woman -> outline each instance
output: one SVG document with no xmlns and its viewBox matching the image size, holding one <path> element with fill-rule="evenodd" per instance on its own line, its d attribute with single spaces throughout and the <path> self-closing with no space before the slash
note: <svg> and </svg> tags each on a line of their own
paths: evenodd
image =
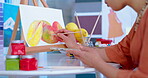
<svg viewBox="0 0 148 78">
<path fill-rule="evenodd" d="M 66 52 L 74 54 L 76 58 L 80 59 L 83 63 L 91 67 L 93 67 L 95 68 L 109 78 L 148 78 L 148 60 L 147 62 L 148 56 L 148 46 L 147 48 L 148 42 L 148 8 L 147 10 L 148 6 L 147 0 L 106 0 L 106 4 L 112 8 L 112 9 L 117 11 L 122 9 L 123 8 L 127 5 L 131 7 L 139 14 L 135 23 L 129 34 L 120 42 L 116 45 L 104 48 L 105 49 L 93 48 L 87 47 L 80 45 L 76 44 L 76 42 L 73 34 L 65 35 L 61 33 L 66 33 L 71 31 L 65 30 L 59 30 L 57 33 L 60 38 L 64 40 L 68 48 L 71 48 L 80 49 L 79 51 L 75 50 L 70 50 Z M 115 62 L 121 65 L 122 67 L 122 69 L 117 69 L 110 65 L 105 62 Z"/>
</svg>

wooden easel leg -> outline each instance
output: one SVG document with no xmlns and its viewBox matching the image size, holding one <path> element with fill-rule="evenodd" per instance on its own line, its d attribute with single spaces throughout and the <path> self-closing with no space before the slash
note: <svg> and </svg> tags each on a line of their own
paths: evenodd
<svg viewBox="0 0 148 78">
<path fill-rule="evenodd" d="M 20 4 L 28 5 L 28 0 L 21 0 Z"/>
<path fill-rule="evenodd" d="M 8 50 L 8 54 L 11 54 L 11 51 L 10 53 L 11 49 L 11 41 L 15 40 L 16 36 L 17 30 L 20 20 L 20 10 L 18 10 L 18 13 L 16 21 L 14 27 L 13 31 L 10 42 Z"/>
<path fill-rule="evenodd" d="M 42 3 L 44 7 L 48 8 L 49 7 L 45 1 L 44 0 L 40 0 Z"/>
<path fill-rule="evenodd" d="M 36 0 L 32 0 L 34 5 L 34 6 L 38 6 L 38 4 Z"/>
</svg>

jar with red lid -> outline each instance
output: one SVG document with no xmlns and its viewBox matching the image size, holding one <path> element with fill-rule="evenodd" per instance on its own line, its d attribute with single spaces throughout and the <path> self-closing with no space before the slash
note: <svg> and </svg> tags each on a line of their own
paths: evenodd
<svg viewBox="0 0 148 78">
<path fill-rule="evenodd" d="M 26 54 L 25 49 L 24 40 L 13 40 L 11 43 L 11 55 L 25 55 Z"/>
<path fill-rule="evenodd" d="M 20 70 L 29 71 L 33 70 L 37 70 L 37 66 L 38 66 L 36 58 L 35 59 L 34 55 L 23 55 L 21 60 L 20 61 Z"/>
</svg>

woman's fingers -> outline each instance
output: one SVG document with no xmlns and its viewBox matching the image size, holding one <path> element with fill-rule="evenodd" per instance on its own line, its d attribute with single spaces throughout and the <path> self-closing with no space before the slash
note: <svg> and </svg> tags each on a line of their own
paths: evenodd
<svg viewBox="0 0 148 78">
<path fill-rule="evenodd" d="M 58 37 L 62 38 L 64 41 L 68 39 L 68 37 L 61 33 L 56 34 L 58 35 Z"/>
<path fill-rule="evenodd" d="M 64 33 L 72 32 L 64 29 L 60 29 L 62 30 L 59 30 L 56 32 L 57 36 L 63 39 L 64 40 L 68 39 L 69 38 L 73 37 L 73 35 L 71 34 L 67 34 L 65 35 Z"/>
<path fill-rule="evenodd" d="M 59 33 L 63 33 L 65 31 L 62 29 L 59 30 L 55 32 L 55 34 Z"/>
<path fill-rule="evenodd" d="M 67 33 L 72 31 L 70 31 L 65 29 L 61 29 L 56 32 L 57 33 Z"/>
<path fill-rule="evenodd" d="M 67 52 L 74 55 L 75 56 L 80 57 L 84 55 L 84 52 L 79 50 L 67 50 Z"/>
<path fill-rule="evenodd" d="M 75 58 L 80 59 L 80 56 L 75 55 L 74 54 Z"/>
<path fill-rule="evenodd" d="M 80 50 L 67 50 L 67 52 L 75 55 L 80 56 L 84 54 L 85 52 L 90 51 L 91 48 L 80 45 L 77 45 Z"/>
<path fill-rule="evenodd" d="M 67 50 L 66 52 L 70 53 L 71 54 L 79 56 L 79 51 L 73 50 Z"/>
</svg>

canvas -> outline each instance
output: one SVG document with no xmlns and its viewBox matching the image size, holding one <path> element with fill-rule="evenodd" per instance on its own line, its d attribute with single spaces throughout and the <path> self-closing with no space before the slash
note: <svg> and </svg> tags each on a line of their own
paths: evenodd
<svg viewBox="0 0 148 78">
<path fill-rule="evenodd" d="M 24 5 L 20 5 L 20 16 L 23 30 L 25 41 L 27 42 L 28 46 L 39 46 L 50 45 L 61 44 L 60 38 L 59 40 L 57 36 L 58 35 L 54 35 L 57 30 L 65 28 L 63 18 L 62 10 L 58 9 L 48 8 L 32 6 Z"/>
<path fill-rule="evenodd" d="M 13 30 L 15 23 L 18 12 L 18 10 L 19 6 L 15 5 L 8 4 L 4 3 L 4 47 L 8 47 L 10 43 L 10 38 L 11 40 Z M 21 26 L 19 26 L 19 28 L 17 30 L 16 40 L 19 40 L 21 35 Z M 19 25 L 21 25 L 20 23 Z"/>
</svg>

